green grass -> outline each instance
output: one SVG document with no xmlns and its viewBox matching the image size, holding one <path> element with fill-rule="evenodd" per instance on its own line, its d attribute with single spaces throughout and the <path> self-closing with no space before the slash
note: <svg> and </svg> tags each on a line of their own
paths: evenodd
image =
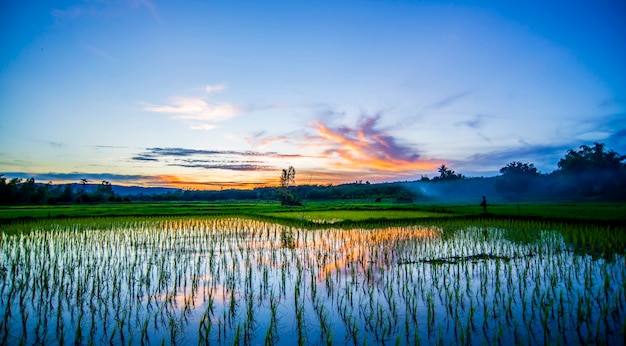
<svg viewBox="0 0 626 346">
<path fill-rule="evenodd" d="M 395 220 L 417 218 L 445 217 L 449 214 L 417 210 L 382 210 L 340 210 L 294 211 L 266 213 L 265 216 L 290 219 L 302 219 L 316 223 L 333 223 L 347 221 L 382 220 L 380 219 Z"/>
<path fill-rule="evenodd" d="M 486 218 L 490 219 L 513 218 L 565 221 L 584 221 L 588 222 L 626 224 L 626 205 L 621 203 L 556 204 L 539 203 L 520 205 L 519 210 L 516 204 L 489 205 L 487 214 L 483 213 L 482 208 L 477 205 L 419 205 L 405 204 L 332 201 L 322 202 L 309 202 L 306 206 L 284 207 L 277 202 L 259 201 L 248 202 L 188 203 L 180 202 L 158 203 L 128 203 L 16 206 L 0 206 L 0 223 L 29 219 L 92 217 L 151 216 L 200 216 L 235 215 L 257 217 L 294 222 L 305 220 L 309 222 L 320 223 L 355 222 L 370 220 L 399 220 L 407 221 L 428 218 Z"/>
<path fill-rule="evenodd" d="M 90 217 L 111 216 L 164 216 L 187 215 L 206 215 L 259 214 L 263 212 L 276 210 L 280 206 L 276 203 L 253 202 L 249 203 L 232 202 L 224 203 L 202 203 L 165 202 L 161 203 L 127 203 L 93 204 L 51 205 L 7 206 L 0 207 L 0 220 L 6 220 L 24 218 Z"/>
</svg>

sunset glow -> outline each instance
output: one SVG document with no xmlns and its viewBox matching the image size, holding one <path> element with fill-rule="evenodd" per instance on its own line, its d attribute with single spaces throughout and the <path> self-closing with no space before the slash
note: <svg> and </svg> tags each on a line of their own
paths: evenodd
<svg viewBox="0 0 626 346">
<path fill-rule="evenodd" d="M 11 1 L 0 4 L 0 117 L 0 175 L 57 183 L 106 180 L 118 185 L 160 186 L 193 189 L 251 188 L 277 185 L 281 170 L 292 165 L 297 170 L 296 184 L 337 184 L 362 180 L 373 182 L 406 181 L 435 176 L 442 163 L 465 176 L 493 176 L 510 161 L 532 162 L 542 173 L 550 173 L 568 149 L 599 141 L 618 152 L 626 152 L 626 27 L 624 2 L 610 0 L 569 3 L 363 1 L 168 2 L 155 0 L 102 2 L 88 1 L 29 2 Z"/>
</svg>

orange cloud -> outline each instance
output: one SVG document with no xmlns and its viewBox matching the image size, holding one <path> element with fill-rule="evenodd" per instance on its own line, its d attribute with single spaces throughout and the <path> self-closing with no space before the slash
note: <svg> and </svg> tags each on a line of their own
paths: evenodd
<svg viewBox="0 0 626 346">
<path fill-rule="evenodd" d="M 330 147 L 324 151 L 329 158 L 337 154 L 343 161 L 332 162 L 333 167 L 355 169 L 367 169 L 386 172 L 420 171 L 436 169 L 437 164 L 429 160 L 423 160 L 413 149 L 408 146 L 397 143 L 396 139 L 385 132 L 375 128 L 379 117 L 366 117 L 355 128 L 343 127 L 332 128 L 318 122 L 315 126 L 320 138 Z"/>
<path fill-rule="evenodd" d="M 278 185 L 278 176 L 274 177 L 252 177 L 247 181 L 237 181 L 219 180 L 212 177 L 211 181 L 202 180 L 202 177 L 187 177 L 172 175 L 162 175 L 158 176 L 154 176 L 154 180 L 158 186 L 165 186 L 185 189 L 206 190 L 235 189 L 250 189 L 267 186 L 269 187 Z"/>
</svg>

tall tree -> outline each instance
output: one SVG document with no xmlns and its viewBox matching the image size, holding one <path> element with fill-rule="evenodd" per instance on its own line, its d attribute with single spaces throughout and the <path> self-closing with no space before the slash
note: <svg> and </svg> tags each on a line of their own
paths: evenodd
<svg viewBox="0 0 626 346">
<path fill-rule="evenodd" d="M 592 146 L 582 145 L 579 150 L 569 149 L 565 157 L 558 162 L 559 170 L 554 173 L 555 183 L 559 192 L 571 197 L 596 198 L 617 198 L 623 200 L 626 193 L 626 166 L 623 162 L 626 157 L 612 150 L 607 150 L 604 144 L 595 142 Z"/>
<path fill-rule="evenodd" d="M 496 180 L 495 185 L 498 192 L 504 195 L 514 195 L 517 202 L 518 215 L 520 211 L 519 203 L 522 195 L 527 191 L 533 180 L 540 176 L 540 174 L 534 164 L 530 163 L 523 163 L 518 161 L 516 162 L 512 162 L 508 164 L 500 169 L 501 176 Z"/>
<path fill-rule="evenodd" d="M 580 150 L 576 151 L 570 149 L 564 158 L 563 158 L 557 163 L 560 170 L 564 172 L 578 172 L 586 170 L 595 169 L 608 170 L 621 168 L 623 166 L 622 161 L 626 160 L 626 156 L 623 156 L 612 150 L 605 151 L 605 144 L 596 142 L 592 147 L 585 145 L 580 146 Z"/>
<path fill-rule="evenodd" d="M 281 200 L 281 204 L 286 205 L 299 205 L 299 203 L 295 197 L 290 191 L 290 188 L 295 185 L 295 178 L 296 172 L 294 167 L 291 166 L 287 169 L 283 169 L 280 179 L 280 184 L 279 193 Z"/>
<path fill-rule="evenodd" d="M 453 170 L 449 169 L 445 164 L 443 164 L 438 168 L 438 172 L 441 174 L 437 177 L 433 178 L 433 181 L 447 181 L 461 179 L 465 179 L 464 175 L 460 174 L 461 173 L 457 174 Z"/>
<path fill-rule="evenodd" d="M 97 199 L 104 201 L 111 200 L 114 196 L 114 191 L 113 191 L 111 183 L 109 181 L 103 180 L 99 186 L 97 188 L 95 194 Z"/>
<path fill-rule="evenodd" d="M 89 182 L 89 180 L 84 178 L 82 179 L 80 179 L 81 186 L 81 190 L 79 192 L 79 201 L 80 203 L 84 202 L 88 202 L 90 201 L 89 197 L 86 193 L 86 186 Z"/>
</svg>

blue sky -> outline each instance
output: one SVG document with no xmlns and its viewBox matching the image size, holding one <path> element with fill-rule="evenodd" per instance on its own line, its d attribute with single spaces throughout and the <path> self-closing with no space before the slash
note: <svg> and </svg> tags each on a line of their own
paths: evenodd
<svg viewBox="0 0 626 346">
<path fill-rule="evenodd" d="M 553 171 L 568 149 L 599 141 L 624 155 L 626 148 L 626 3 L 618 1 L 453 1 L 449 2 L 387 1 L 156 1 L 145 0 L 87 1 L 24 2 L 14 1 L 0 3 L 0 173 L 59 183 L 76 180 L 77 175 L 95 180 L 106 179 L 115 184 L 200 188 L 250 187 L 277 184 L 280 169 L 295 166 L 297 183 L 338 183 L 358 180 L 381 181 L 410 180 L 435 173 L 441 163 L 467 176 L 491 176 L 510 161 L 533 162 L 544 174 Z"/>
</svg>

